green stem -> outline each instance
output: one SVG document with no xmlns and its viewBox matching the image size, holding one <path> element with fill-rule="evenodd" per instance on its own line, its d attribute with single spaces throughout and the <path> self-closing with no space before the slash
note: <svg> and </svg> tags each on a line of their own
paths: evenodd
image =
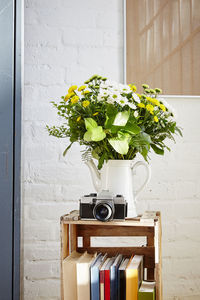
<svg viewBox="0 0 200 300">
<path fill-rule="evenodd" d="M 110 155 L 111 155 L 112 159 L 114 159 L 114 158 L 111 151 L 109 150 L 105 141 L 104 139 L 103 141 L 105 148 Z"/>
</svg>

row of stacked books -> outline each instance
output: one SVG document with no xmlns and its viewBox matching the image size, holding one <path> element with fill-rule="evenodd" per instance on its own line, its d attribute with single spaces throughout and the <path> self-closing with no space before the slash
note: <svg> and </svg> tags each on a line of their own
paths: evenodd
<svg viewBox="0 0 200 300">
<path fill-rule="evenodd" d="M 106 254 L 98 253 L 100 254 L 89 254 L 86 252 L 82 254 L 74 251 L 70 255 L 63 260 L 63 282 L 64 300 L 155 300 L 155 282 L 143 281 L 143 256 L 139 255 L 133 255 L 129 258 L 123 257 L 123 255 L 119 254 L 114 257 L 110 257 Z"/>
</svg>

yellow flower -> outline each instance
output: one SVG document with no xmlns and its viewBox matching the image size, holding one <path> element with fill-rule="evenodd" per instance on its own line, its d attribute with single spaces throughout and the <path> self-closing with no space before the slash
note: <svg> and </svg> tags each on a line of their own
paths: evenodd
<svg viewBox="0 0 200 300">
<path fill-rule="evenodd" d="M 166 111 L 166 107 L 162 104 L 160 104 L 160 108 L 165 112 Z"/>
<path fill-rule="evenodd" d="M 139 102 L 138 107 L 143 108 L 145 108 L 145 104 L 144 103 L 140 103 Z"/>
<path fill-rule="evenodd" d="M 156 99 L 152 99 L 152 101 L 151 102 L 155 105 L 159 106 L 160 104 L 160 102 Z"/>
<path fill-rule="evenodd" d="M 133 92 L 136 92 L 137 91 L 137 87 L 135 85 L 131 84 L 129 84 L 129 86 Z"/>
<path fill-rule="evenodd" d="M 141 98 L 141 94 L 137 93 L 135 94 L 140 98 Z"/>
<path fill-rule="evenodd" d="M 99 112 L 97 112 L 92 115 L 95 116 L 99 114 Z"/>
<path fill-rule="evenodd" d="M 147 100 L 155 105 L 159 106 L 160 104 L 160 103 L 157 99 L 149 97 L 147 97 Z"/>
<path fill-rule="evenodd" d="M 86 100 L 82 102 L 83 107 L 86 107 L 91 103 L 87 100 Z"/>
<path fill-rule="evenodd" d="M 81 120 L 81 116 L 80 115 L 77 119 L 77 123 L 78 122 Z"/>
<path fill-rule="evenodd" d="M 152 113 L 154 109 L 153 105 L 149 104 L 148 105 L 147 103 L 146 108 L 150 113 Z"/>
<path fill-rule="evenodd" d="M 72 93 L 68 93 L 65 97 L 64 100 L 66 101 L 72 97 L 74 94 L 75 96 L 74 92 L 70 92 Z"/>
<path fill-rule="evenodd" d="M 78 90 L 79 91 L 83 91 L 86 87 L 86 85 L 83 85 L 79 87 Z"/>
<path fill-rule="evenodd" d="M 153 103 L 158 106 L 160 105 L 160 102 L 156 99 L 155 98 Z"/>
<path fill-rule="evenodd" d="M 159 121 L 157 116 L 154 116 L 154 121 L 157 122 Z"/>
<path fill-rule="evenodd" d="M 69 94 L 67 94 L 64 98 L 65 101 L 68 101 L 69 97 Z"/>
<path fill-rule="evenodd" d="M 78 102 L 79 98 L 78 96 L 73 96 L 71 99 L 71 103 L 74 104 L 76 104 Z"/>
<path fill-rule="evenodd" d="M 68 90 L 69 94 L 70 93 L 77 89 L 77 85 L 72 85 Z"/>
<path fill-rule="evenodd" d="M 132 85 L 131 88 L 133 92 L 136 92 L 137 91 L 137 87 L 134 85 Z"/>
<path fill-rule="evenodd" d="M 83 95 L 90 93 L 90 91 L 88 90 L 86 90 L 82 92 L 82 96 Z"/>
</svg>

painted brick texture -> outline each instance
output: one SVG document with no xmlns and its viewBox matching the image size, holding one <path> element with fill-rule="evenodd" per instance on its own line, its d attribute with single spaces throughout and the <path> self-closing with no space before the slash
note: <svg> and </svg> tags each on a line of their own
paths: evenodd
<svg viewBox="0 0 200 300">
<path fill-rule="evenodd" d="M 48 136 L 44 125 L 59 122 L 56 118 L 56 113 L 50 105 L 50 100 L 55 100 L 66 93 L 66 88 L 73 83 L 80 84 L 94 73 L 98 73 L 119 81 L 123 81 L 123 0 L 88 0 L 84 1 L 76 0 L 72 1 L 58 0 L 25 0 L 25 47 L 24 52 L 25 60 L 24 81 L 22 153 L 23 239 L 23 292 L 25 300 L 54 300 L 59 299 L 59 219 L 61 215 L 77 208 L 77 200 L 80 196 L 93 190 L 92 183 L 87 168 L 82 162 L 80 156 L 80 147 L 76 144 L 64 159 L 62 153 L 68 143 L 68 140 L 59 140 Z M 164 300 L 195 300 L 200 298 L 200 239 L 199 235 L 200 229 L 199 213 L 200 209 L 200 150 L 199 123 L 200 99 L 178 99 L 168 99 L 176 109 L 179 116 L 179 122 L 184 130 L 184 139 L 177 138 L 177 144 L 172 146 L 172 152 L 162 157 L 151 156 L 152 179 L 149 185 L 141 195 L 138 201 L 138 213 L 147 210 L 161 210 L 163 219 L 163 272 Z"/>
</svg>

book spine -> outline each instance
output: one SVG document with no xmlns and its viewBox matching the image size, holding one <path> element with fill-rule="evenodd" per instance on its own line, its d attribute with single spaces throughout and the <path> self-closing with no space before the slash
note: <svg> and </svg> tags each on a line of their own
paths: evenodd
<svg viewBox="0 0 200 300">
<path fill-rule="evenodd" d="M 119 284 L 118 289 L 119 293 L 118 291 L 118 300 L 126 300 L 126 279 L 125 272 L 126 271 L 123 270 L 119 271 L 118 276 L 119 277 L 118 280 Z"/>
<path fill-rule="evenodd" d="M 104 300 L 104 271 L 102 271 L 104 270 L 100 271 L 100 300 Z"/>
<path fill-rule="evenodd" d="M 117 287 L 115 285 L 116 278 L 115 273 L 115 267 L 111 266 L 110 273 L 110 299 L 112 300 L 116 300 L 117 298 L 116 293 L 116 289 Z"/>
<path fill-rule="evenodd" d="M 95 267 L 92 267 L 91 270 L 91 300 L 100 300 L 99 295 L 99 269 Z"/>
<path fill-rule="evenodd" d="M 110 272 L 109 270 L 105 270 L 105 300 L 110 300 Z"/>
</svg>

